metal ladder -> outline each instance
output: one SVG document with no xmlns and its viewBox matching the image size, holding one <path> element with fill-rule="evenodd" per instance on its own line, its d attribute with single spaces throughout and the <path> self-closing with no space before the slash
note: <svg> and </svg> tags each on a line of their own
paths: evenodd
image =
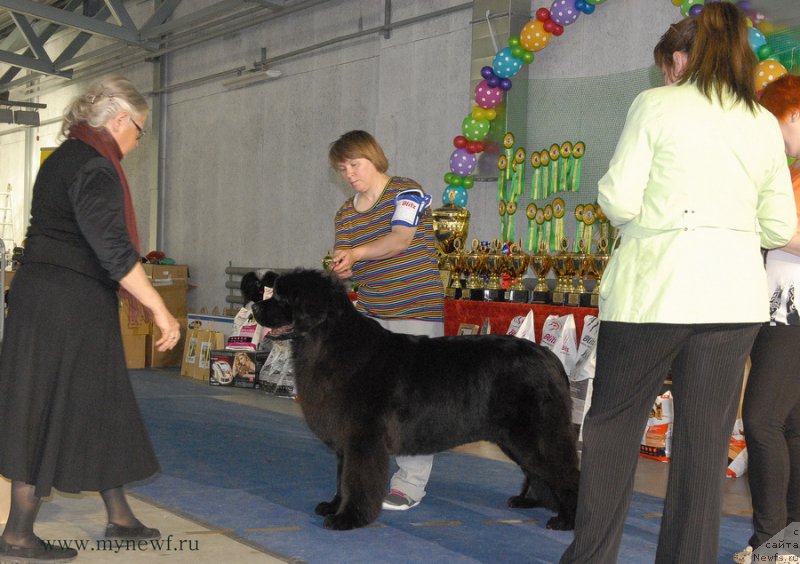
<svg viewBox="0 0 800 564">
<path fill-rule="evenodd" d="M 9 250 L 15 248 L 15 242 L 14 219 L 11 195 L 11 184 L 9 183 L 5 191 L 0 192 L 0 239 L 4 244 L 5 250 Z"/>
</svg>

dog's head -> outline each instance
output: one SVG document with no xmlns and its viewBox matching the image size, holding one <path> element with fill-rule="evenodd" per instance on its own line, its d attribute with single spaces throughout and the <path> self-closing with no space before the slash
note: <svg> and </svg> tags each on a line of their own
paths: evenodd
<svg viewBox="0 0 800 564">
<path fill-rule="evenodd" d="M 272 288 L 277 275 L 273 272 L 267 271 L 260 279 L 256 272 L 249 272 L 243 275 L 240 284 L 240 291 L 246 303 L 262 301 L 265 288 Z"/>
<path fill-rule="evenodd" d="M 254 318 L 259 324 L 270 329 L 267 336 L 274 339 L 289 338 L 306 335 L 312 330 L 331 318 L 340 314 L 345 306 L 353 309 L 341 283 L 322 271 L 300 269 L 275 277 L 272 296 L 268 299 L 256 301 L 252 307 Z"/>
</svg>

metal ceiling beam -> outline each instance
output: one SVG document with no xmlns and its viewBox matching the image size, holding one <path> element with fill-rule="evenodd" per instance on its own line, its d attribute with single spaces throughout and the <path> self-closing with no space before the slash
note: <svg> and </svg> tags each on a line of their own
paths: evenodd
<svg viewBox="0 0 800 564">
<path fill-rule="evenodd" d="M 27 18 L 22 15 L 12 12 L 11 17 L 22 34 L 36 59 L 49 63 L 53 63 L 44 48 L 44 44 L 37 35 Z"/>
<path fill-rule="evenodd" d="M 181 0 L 164 0 L 161 5 L 157 8 L 153 14 L 143 25 L 140 30 L 141 35 L 144 37 L 150 37 L 151 35 L 150 30 L 154 27 L 162 24 L 170 17 L 181 2 Z"/>
<path fill-rule="evenodd" d="M 19 67 L 29 69 L 44 74 L 54 75 L 66 78 L 72 78 L 72 70 L 61 71 L 57 70 L 52 62 L 41 61 L 37 59 L 8 52 L 0 51 L 0 62 L 6 63 L 15 67 Z"/>
<path fill-rule="evenodd" d="M 108 23 L 83 16 L 62 9 L 56 8 L 29 0 L 0 0 L 0 7 L 5 8 L 14 13 L 20 14 L 41 19 L 83 31 L 117 40 L 138 47 L 149 50 L 159 47 L 157 42 L 142 40 L 138 30 Z M 120 4 L 116 4 L 116 10 L 124 10 Z"/>
</svg>

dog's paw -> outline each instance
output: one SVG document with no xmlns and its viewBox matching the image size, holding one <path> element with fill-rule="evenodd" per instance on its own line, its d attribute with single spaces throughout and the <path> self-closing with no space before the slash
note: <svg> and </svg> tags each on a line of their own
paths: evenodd
<svg viewBox="0 0 800 564">
<path fill-rule="evenodd" d="M 564 517 L 557 515 L 548 520 L 546 527 L 548 529 L 565 531 L 574 529 L 574 517 L 570 519 Z"/>
<path fill-rule="evenodd" d="M 344 514 L 337 514 L 327 515 L 324 520 L 324 526 L 326 529 L 337 530 L 349 530 L 363 526 L 367 523 L 360 523 L 355 519 L 346 513 Z"/>
<path fill-rule="evenodd" d="M 541 506 L 541 502 L 535 498 L 531 498 L 522 496 L 512 496 L 507 500 L 507 504 L 509 508 L 523 509 L 528 508 L 532 508 Z"/>
<path fill-rule="evenodd" d="M 315 508 L 315 514 L 325 517 L 326 516 L 334 514 L 338 511 L 339 504 L 333 501 L 329 502 L 325 501 L 318 504 Z"/>
</svg>

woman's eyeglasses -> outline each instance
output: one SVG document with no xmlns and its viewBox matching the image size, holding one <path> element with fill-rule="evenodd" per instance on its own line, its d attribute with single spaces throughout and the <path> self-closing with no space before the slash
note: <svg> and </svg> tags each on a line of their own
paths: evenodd
<svg viewBox="0 0 800 564">
<path fill-rule="evenodd" d="M 136 128 L 137 130 L 137 141 L 141 139 L 145 134 L 144 130 L 143 129 L 133 118 L 129 116 L 130 121 L 131 121 Z"/>
</svg>

